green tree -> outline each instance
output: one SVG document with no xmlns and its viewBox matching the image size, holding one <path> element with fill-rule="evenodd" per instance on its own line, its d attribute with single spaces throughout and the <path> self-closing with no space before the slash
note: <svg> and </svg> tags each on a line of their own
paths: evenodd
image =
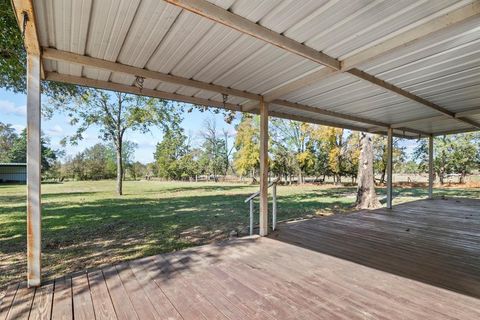
<svg viewBox="0 0 480 320">
<path fill-rule="evenodd" d="M 478 151 L 475 139 L 476 135 L 472 133 L 457 134 L 451 141 L 452 145 L 451 155 L 451 162 L 452 170 L 460 175 L 460 183 L 465 183 L 465 179 L 466 175 L 472 173 L 474 168 L 478 167 L 479 163 Z"/>
<path fill-rule="evenodd" d="M 107 179 L 115 177 L 115 171 L 110 169 L 108 165 L 111 156 L 109 147 L 101 143 L 98 143 L 93 146 L 89 148 L 86 148 L 83 152 L 83 164 L 85 168 L 84 177 L 85 179 L 94 180 Z"/>
<path fill-rule="evenodd" d="M 179 179 L 182 175 L 181 168 L 178 163 L 181 158 L 187 154 L 189 148 L 187 142 L 187 138 L 184 134 L 184 130 L 181 128 L 174 130 L 168 130 L 165 132 L 161 142 L 157 143 L 156 150 L 154 154 L 154 157 L 156 161 L 157 171 L 157 176 L 168 179 Z"/>
<path fill-rule="evenodd" d="M 313 144 L 309 144 L 311 137 L 311 128 L 308 124 L 296 121 L 292 121 L 280 119 L 272 119 L 271 124 L 271 132 L 272 150 L 274 154 L 274 161 L 278 162 L 272 166 L 275 168 L 279 168 L 288 169 L 288 175 L 298 175 L 298 183 L 303 183 L 305 175 L 314 167 L 314 156 L 312 153 Z"/>
<path fill-rule="evenodd" d="M 18 138 L 18 136 L 13 127 L 9 124 L 5 124 L 1 122 L 0 123 L 0 162 L 9 162 L 9 154 L 12 147 L 14 143 Z"/>
<path fill-rule="evenodd" d="M 138 161 L 136 161 L 130 164 L 128 168 L 129 173 L 133 180 L 138 180 L 136 179 L 140 178 L 146 174 L 146 169 L 147 171 L 146 165 L 145 165 Z"/>
<path fill-rule="evenodd" d="M 27 163 L 27 138 L 26 129 L 24 129 L 18 137 L 14 141 L 10 149 L 6 158 L 6 162 L 23 163 Z M 42 133 L 41 140 L 41 167 L 42 173 L 46 173 L 54 164 L 61 152 L 53 149 L 49 147 L 50 141 Z"/>
<path fill-rule="evenodd" d="M 382 135 L 373 135 L 373 140 L 374 166 L 374 171 L 380 174 L 380 178 L 379 182 L 382 184 L 385 182 L 387 166 L 387 137 Z M 394 171 L 400 170 L 404 164 L 406 160 L 406 156 L 405 147 L 400 146 L 400 139 L 394 137 L 392 143 L 393 149 L 392 154 L 393 158 L 392 159 L 393 166 Z"/>
<path fill-rule="evenodd" d="M 440 184 L 444 184 L 444 180 L 447 174 L 454 173 L 460 174 L 460 182 L 463 183 L 466 175 L 472 172 L 479 164 L 479 158 L 478 135 L 474 133 L 466 133 L 464 134 L 448 135 L 434 137 L 434 170 L 439 179 Z M 419 169 L 423 172 L 428 172 L 428 139 L 419 139 L 417 146 L 414 151 L 414 158 L 418 160 Z"/>
<path fill-rule="evenodd" d="M 168 102 L 164 100 L 122 93 L 114 93 L 104 90 L 88 89 L 81 94 L 73 98 L 70 103 L 66 103 L 57 101 L 53 106 L 67 113 L 70 117 L 71 124 L 77 126 L 76 134 L 64 140 L 74 144 L 83 137 L 84 132 L 91 126 L 95 126 L 99 128 L 100 134 L 99 138 L 112 142 L 115 146 L 117 175 L 117 192 L 120 196 L 123 192 L 122 182 L 124 174 L 124 170 L 122 158 L 124 145 L 124 136 L 127 130 L 138 131 L 145 133 L 149 131 L 151 126 L 158 126 L 166 132 L 168 130 L 176 130 L 180 121 L 180 109 L 172 102 Z"/>
</svg>

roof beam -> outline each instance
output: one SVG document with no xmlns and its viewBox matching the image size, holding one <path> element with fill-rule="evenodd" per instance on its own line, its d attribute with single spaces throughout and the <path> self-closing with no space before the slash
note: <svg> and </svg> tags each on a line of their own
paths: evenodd
<svg viewBox="0 0 480 320">
<path fill-rule="evenodd" d="M 131 86 L 105 81 L 90 79 L 89 78 L 66 75 L 51 72 L 46 75 L 46 80 L 73 84 L 82 86 L 140 95 L 163 99 L 171 100 L 205 106 L 222 108 L 233 111 L 244 111 L 239 105 L 228 103 L 224 104 L 221 102 L 200 98 L 187 96 L 174 93 L 169 93 L 151 89 L 141 89 L 135 86 Z M 273 110 L 268 113 L 272 116 L 292 120 L 305 122 L 334 127 L 339 127 L 351 130 L 360 131 L 372 131 L 363 127 L 351 125 L 345 125 L 319 119 L 315 119 L 274 111 Z M 250 113 L 258 114 L 258 110 L 251 110 Z M 419 133 L 412 130 L 411 133 Z M 380 129 L 384 130 L 387 128 L 383 127 Z M 410 129 L 405 130 L 410 132 Z"/>
<path fill-rule="evenodd" d="M 459 118 L 455 118 L 455 113 L 448 110 L 432 102 L 422 98 L 387 82 L 377 78 L 363 71 L 354 68 L 348 71 L 347 72 L 372 83 L 385 89 L 407 98 L 418 103 L 428 107 L 441 113 L 449 117 L 465 123 L 467 123 L 480 129 L 480 124 L 472 120 L 466 119 L 465 117 Z"/>
<path fill-rule="evenodd" d="M 28 55 L 37 56 L 41 56 L 41 51 L 39 42 L 38 33 L 36 27 L 36 21 L 32 0 L 12 0 L 12 4 L 20 31 L 24 34 L 24 44 L 26 51 Z M 41 78 L 44 79 L 44 70 L 42 61 L 41 60 L 40 67 Z M 25 30 L 22 30 L 24 23 L 24 19 L 26 19 Z"/>
<path fill-rule="evenodd" d="M 135 86 L 131 86 L 105 81 L 97 80 L 81 77 L 60 74 L 52 72 L 47 74 L 46 80 L 67 83 L 100 89 L 122 92 L 151 97 L 189 103 L 198 105 L 218 107 L 233 111 L 242 111 L 239 105 L 228 103 L 223 104 L 223 102 L 215 101 L 207 99 L 192 97 L 150 89 L 145 88 L 141 89 Z"/>
<path fill-rule="evenodd" d="M 34 10 L 33 9 L 33 5 L 31 0 L 12 0 L 12 2 L 18 24 L 25 37 L 24 42 L 25 48 L 28 54 L 39 56 L 40 54 L 40 48 L 36 26 Z M 24 31 L 22 28 L 24 23 L 24 19 L 26 19 L 26 26 Z"/>
<path fill-rule="evenodd" d="M 379 132 L 391 127 L 389 124 L 378 121 L 368 119 L 361 117 L 336 112 L 329 110 L 318 108 L 291 102 L 282 100 L 275 100 L 270 103 L 275 104 L 289 107 L 289 108 L 323 115 L 337 118 L 345 120 L 368 124 L 376 127 L 373 128 L 380 128 Z M 405 125 L 398 128 L 400 130 L 411 133 L 422 135 L 430 135 L 427 132 L 415 129 L 410 129 Z"/>
<path fill-rule="evenodd" d="M 478 1 L 462 7 L 451 12 L 436 18 L 387 40 L 377 45 L 362 51 L 341 61 L 341 71 L 345 72 L 363 63 L 368 62 L 378 57 L 388 53 L 400 47 L 412 45 L 429 35 L 438 31 L 448 28 L 476 17 L 480 14 L 480 3 Z M 303 82 L 310 80 L 310 84 L 323 79 L 320 75 L 317 81 L 312 75 L 307 75 L 285 85 L 283 90 L 276 89 L 280 94 L 272 93 L 272 100 L 280 97 L 289 92 L 292 92 L 299 88 L 294 84 L 297 83 L 300 87 Z M 333 72 L 331 75 L 338 74 Z"/>
<path fill-rule="evenodd" d="M 172 100 L 180 102 L 184 102 L 203 106 L 224 108 L 233 111 L 243 111 L 239 105 L 228 103 L 224 104 L 221 102 L 200 98 L 187 96 L 150 89 L 141 89 L 135 86 L 130 86 L 106 81 L 90 79 L 88 78 L 60 74 L 53 72 L 46 75 L 46 80 L 73 84 L 82 86 L 108 90 L 128 93 L 157 98 Z M 308 118 L 275 111 L 270 111 L 269 115 L 280 118 L 291 120 L 313 123 L 327 126 L 340 127 L 352 130 L 361 131 L 365 131 L 365 128 L 349 125 L 342 125 L 332 122 Z M 250 113 L 259 114 L 258 109 L 250 112 Z"/>
<path fill-rule="evenodd" d="M 444 120 L 447 118 L 443 115 L 439 115 L 439 116 L 425 118 L 412 120 L 396 123 L 392 124 L 391 127 L 394 128 L 399 128 L 408 126 L 412 125 L 416 125 L 420 123 L 429 122 L 439 120 Z"/>
<path fill-rule="evenodd" d="M 422 104 L 431 108 L 450 117 L 454 117 L 454 113 L 445 109 L 444 108 L 433 103 L 427 100 L 417 96 L 411 93 L 393 85 L 387 82 L 373 76 L 365 72 L 358 69 L 352 69 L 347 72 L 361 79 L 365 80 L 385 89 L 421 104 Z"/>
<path fill-rule="evenodd" d="M 475 109 L 467 110 L 468 111 L 457 112 L 455 115 L 455 117 L 465 117 L 469 116 L 476 115 L 480 114 L 480 107 L 476 107 Z"/>
<path fill-rule="evenodd" d="M 480 2 L 476 1 L 476 2 L 466 5 L 460 8 L 431 20 L 414 28 L 404 32 L 380 43 L 372 47 L 366 49 L 341 61 L 341 71 L 347 71 L 359 65 L 370 61 L 380 56 L 388 53 L 398 48 L 412 45 L 424 38 L 438 31 L 448 28 L 476 17 L 480 14 Z"/>
<path fill-rule="evenodd" d="M 205 90 L 244 98 L 254 100 L 259 100 L 261 96 L 251 93 L 235 89 L 207 83 L 199 81 L 162 73 L 145 69 L 122 64 L 117 62 L 110 61 L 58 50 L 50 48 L 43 48 L 43 52 L 42 57 L 45 59 L 72 63 L 104 70 L 112 72 L 117 72 L 135 76 L 139 76 L 145 78 L 158 80 L 164 82 L 173 83 Z"/>
<path fill-rule="evenodd" d="M 441 132 L 436 132 L 438 133 L 433 134 L 433 136 L 438 136 L 454 134 L 466 133 L 474 131 L 474 128 L 467 128 L 463 129 L 449 130 Z"/>
<path fill-rule="evenodd" d="M 164 0 L 167 2 L 182 8 L 188 11 L 198 14 L 216 22 L 225 25 L 238 31 L 256 38 L 313 61 L 330 67 L 334 69 L 340 69 L 340 62 L 337 60 L 325 54 L 280 34 L 240 16 L 230 12 L 205 0 Z"/>
<path fill-rule="evenodd" d="M 179 77 L 144 69 L 121 64 L 116 62 L 108 61 L 58 50 L 49 48 L 43 48 L 43 58 L 51 60 L 67 62 L 100 69 L 112 72 L 118 72 L 128 74 L 134 76 L 141 76 L 146 78 L 158 80 L 171 83 L 175 83 L 210 91 L 224 93 L 242 97 L 254 100 L 258 100 L 260 96 L 252 93 L 247 92 L 205 83 L 198 81 Z M 368 124 L 379 125 L 380 122 L 342 114 L 306 106 L 301 107 L 296 104 L 290 103 L 286 101 L 275 101 L 275 103 L 298 109 L 300 108 L 309 109 L 309 111 L 334 117 L 343 119 L 347 118 L 352 121 L 362 122 Z M 247 112 L 253 110 L 248 105 L 242 110 Z M 57 77 L 58 80 L 60 75 L 55 75 L 53 72 L 49 77 Z M 252 105 L 256 106 L 258 103 L 252 100 Z M 84 81 L 91 80 L 86 78 L 80 78 Z M 332 70 L 325 67 L 324 70 Z M 381 124 L 387 127 L 389 124 Z"/>
<path fill-rule="evenodd" d="M 346 129 L 363 132 L 366 131 L 366 128 L 352 125 L 342 125 L 328 121 L 316 119 L 311 119 L 313 118 L 289 114 L 281 112 L 273 111 L 269 111 L 269 115 L 274 117 L 297 121 L 322 125 L 326 126 Z"/>
<path fill-rule="evenodd" d="M 395 123 L 390 126 L 393 128 L 399 128 L 401 127 L 424 122 L 428 122 L 433 121 L 445 119 L 448 118 L 444 115 L 439 115 L 441 116 L 427 117 L 425 118 L 406 121 L 405 122 Z M 454 117 L 458 119 L 465 119 L 465 117 L 480 114 L 480 108 L 476 108 L 474 109 L 456 113 L 453 114 Z M 466 121 L 470 121 L 472 120 L 466 119 Z"/>
<path fill-rule="evenodd" d="M 286 106 L 292 109 L 300 110 L 322 115 L 333 117 L 345 120 L 350 121 L 358 122 L 380 127 L 387 128 L 389 127 L 389 124 L 378 121 L 363 118 L 351 115 L 336 112 L 324 109 L 309 106 L 291 102 L 283 100 L 275 100 L 270 103 L 279 105 Z"/>
<path fill-rule="evenodd" d="M 408 139 L 418 138 L 422 136 L 430 136 L 430 133 L 428 133 L 424 131 L 407 128 L 392 128 L 394 133 L 394 136 L 402 138 L 410 138 Z M 384 134 L 384 136 L 387 132 L 386 128 L 375 126 L 377 127 L 372 127 L 367 130 L 367 132 L 371 133 L 380 134 Z M 408 133 L 407 132 L 411 134 L 415 134 L 415 136 L 406 136 L 405 133 Z M 403 134 L 396 133 L 394 132 L 398 132 L 399 131 L 403 132 Z"/>
</svg>

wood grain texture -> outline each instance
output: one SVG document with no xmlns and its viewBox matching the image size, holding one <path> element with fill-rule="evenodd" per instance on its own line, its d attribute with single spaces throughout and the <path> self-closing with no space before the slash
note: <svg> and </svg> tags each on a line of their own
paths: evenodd
<svg viewBox="0 0 480 320">
<path fill-rule="evenodd" d="M 44 284 L 36 290 L 34 300 L 32 306 L 30 315 L 30 319 L 38 320 L 43 319 L 47 320 L 51 319 L 51 313 L 52 309 L 54 286 L 54 282 Z"/>
<path fill-rule="evenodd" d="M 351 213 L 278 224 L 278 229 L 268 237 L 246 237 L 140 259 L 126 263 L 55 280 L 55 284 L 46 284 L 34 291 L 23 284 L 10 286 L 0 308 L 0 319 L 11 318 L 50 319 L 50 312 L 53 306 L 53 319 L 63 318 L 118 319 L 337 319 L 480 319 L 480 200 L 464 199 L 435 199 L 397 205 L 391 210 L 383 209 Z"/>
<path fill-rule="evenodd" d="M 77 320 L 86 320 L 95 318 L 95 314 L 89 285 L 87 273 L 72 277 L 72 291 L 74 310 L 74 318 Z"/>
</svg>

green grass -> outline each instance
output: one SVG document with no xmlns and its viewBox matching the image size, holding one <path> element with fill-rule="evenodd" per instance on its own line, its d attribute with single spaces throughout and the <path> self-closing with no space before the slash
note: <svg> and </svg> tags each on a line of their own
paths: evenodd
<svg viewBox="0 0 480 320">
<path fill-rule="evenodd" d="M 126 182 L 124 186 L 124 196 L 120 197 L 114 194 L 115 184 L 114 181 L 68 182 L 61 184 L 42 184 L 43 197 L 42 228 L 42 271 L 45 279 L 63 273 L 115 263 L 125 260 L 172 251 L 226 237 L 233 230 L 246 232 L 248 224 L 248 205 L 243 202 L 248 195 L 258 190 L 258 186 L 222 183 L 189 183 L 152 181 Z M 0 185 L 0 289 L 13 280 L 24 279 L 26 264 L 26 203 L 24 185 Z M 299 186 L 278 186 L 278 220 L 306 217 L 317 214 L 349 211 L 355 199 L 355 188 L 349 187 L 338 188 L 311 185 Z M 405 189 L 396 189 L 396 203 L 426 197 L 426 190 L 417 188 Z M 443 189 L 437 190 L 437 194 L 480 198 L 480 189 Z M 385 190 L 378 190 L 383 195 Z"/>
</svg>

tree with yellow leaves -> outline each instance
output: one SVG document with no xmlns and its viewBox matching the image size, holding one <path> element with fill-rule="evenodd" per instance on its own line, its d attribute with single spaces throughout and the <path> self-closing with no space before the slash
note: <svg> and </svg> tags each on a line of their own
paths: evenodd
<svg viewBox="0 0 480 320">
<path fill-rule="evenodd" d="M 234 156 L 234 167 L 236 171 L 240 176 L 242 178 L 250 173 L 253 180 L 255 175 L 255 170 L 259 165 L 259 137 L 258 122 L 251 116 L 247 114 L 244 114 L 241 121 L 236 128 L 237 132 L 235 142 L 235 146 L 236 152 Z"/>
<path fill-rule="evenodd" d="M 320 139 L 324 141 L 325 152 L 326 151 L 328 155 L 328 165 L 330 170 L 333 175 L 335 184 L 341 184 L 341 176 L 344 168 L 343 157 L 345 140 L 344 129 L 339 128 L 327 127 L 321 127 L 319 134 Z"/>
</svg>

